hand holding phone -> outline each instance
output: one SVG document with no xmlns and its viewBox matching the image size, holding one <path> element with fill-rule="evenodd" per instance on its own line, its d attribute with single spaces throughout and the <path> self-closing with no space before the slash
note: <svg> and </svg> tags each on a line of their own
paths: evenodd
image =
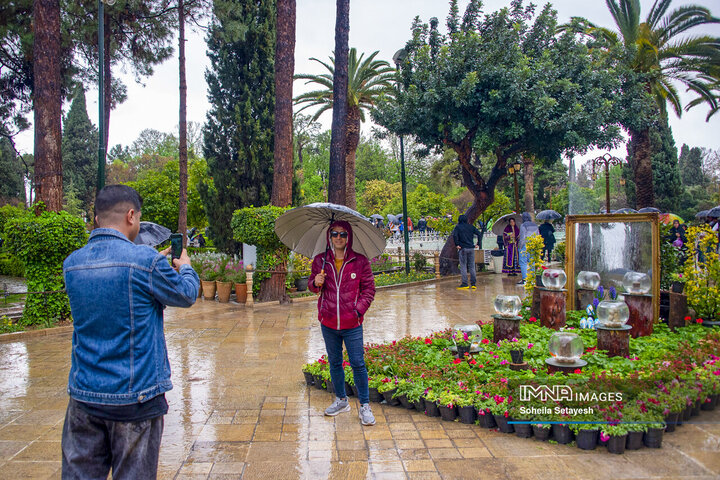
<svg viewBox="0 0 720 480">
<path fill-rule="evenodd" d="M 170 238 L 171 242 L 171 255 L 172 259 L 176 259 L 181 257 L 183 248 L 183 238 L 182 234 L 178 233 L 173 233 Z"/>
</svg>

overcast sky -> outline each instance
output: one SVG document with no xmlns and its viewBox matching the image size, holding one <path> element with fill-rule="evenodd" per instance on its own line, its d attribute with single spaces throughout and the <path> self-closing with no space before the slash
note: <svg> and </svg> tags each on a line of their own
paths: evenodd
<svg viewBox="0 0 720 480">
<path fill-rule="evenodd" d="M 444 27 L 449 2 L 443 0 L 352 0 L 350 4 L 350 46 L 369 54 L 379 49 L 378 58 L 392 62 L 392 56 L 410 37 L 410 24 L 417 14 L 425 23 L 433 16 L 438 17 Z M 121 74 L 128 88 L 128 100 L 111 112 L 109 139 L 109 148 L 119 143 L 125 146 L 130 145 L 143 129 L 151 128 L 165 132 L 176 131 L 178 123 L 178 63 L 176 57 L 156 68 L 155 74 L 141 85 L 135 83 L 131 75 L 115 71 L 114 75 Z M 323 67 L 308 59 L 313 56 L 326 61 L 334 47 L 335 0 L 297 0 L 297 23 L 295 59 L 295 73 L 323 74 Z M 203 123 L 209 106 L 204 75 L 209 66 L 203 32 L 189 32 L 187 46 L 188 120 Z M 671 112 L 670 122 L 678 149 L 684 143 L 693 146 L 720 149 L 720 113 L 705 123 L 707 107 L 698 106 L 678 118 Z M 553 4 L 561 24 L 573 16 L 583 16 L 598 24 L 616 29 L 603 0 L 554 0 Z M 716 0 L 675 0 L 674 5 L 695 4 L 711 8 L 714 15 L 720 15 L 720 2 Z M 96 125 L 98 113 L 97 90 L 88 87 L 87 101 L 90 118 Z M 16 138 L 18 149 L 24 153 L 33 151 L 33 134 L 31 129 Z M 510 0 L 485 0 L 483 12 L 491 12 L 510 4 Z M 641 0 L 642 10 L 641 18 L 645 18 L 654 0 Z M 697 32 L 720 36 L 720 26 L 716 25 Z M 295 81 L 294 95 L 310 89 L 302 81 Z M 332 112 L 327 112 L 320 119 L 325 128 L 329 128 Z M 586 158 L 597 156 L 597 151 L 575 159 L 580 163 Z M 612 153 L 625 157 L 624 145 Z M 464 11 L 467 0 L 460 0 L 460 13 Z M 369 131 L 367 123 L 362 130 Z"/>
</svg>

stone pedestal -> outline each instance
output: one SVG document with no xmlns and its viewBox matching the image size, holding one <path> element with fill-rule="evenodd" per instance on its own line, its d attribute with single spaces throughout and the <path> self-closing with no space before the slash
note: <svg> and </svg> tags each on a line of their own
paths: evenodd
<svg viewBox="0 0 720 480">
<path fill-rule="evenodd" d="M 629 335 L 632 327 L 628 325 L 618 328 L 609 328 L 598 325 L 596 328 L 597 332 L 597 349 L 607 351 L 610 357 L 616 356 L 627 357 L 629 354 Z"/>
<path fill-rule="evenodd" d="M 529 370 L 531 366 L 526 362 L 524 362 L 519 364 L 511 363 L 509 365 L 510 369 L 514 371 Z"/>
<path fill-rule="evenodd" d="M 628 324 L 632 327 L 631 332 L 632 338 L 637 338 L 641 336 L 650 336 L 653 332 L 653 314 L 652 295 L 646 294 L 637 294 L 623 293 L 625 302 L 628 306 L 630 314 Z"/>
<path fill-rule="evenodd" d="M 582 370 L 583 367 L 587 365 L 587 362 L 581 359 L 572 364 L 556 362 L 554 358 L 547 358 L 546 361 L 547 369 L 548 373 L 555 373 L 559 372 L 565 374 L 569 374 L 574 373 L 577 369 Z"/>
<path fill-rule="evenodd" d="M 540 314 L 539 318 L 542 326 L 556 330 L 558 330 L 566 325 L 566 290 L 558 290 L 541 287 L 536 287 L 536 290 L 539 291 L 540 303 Z"/>
<path fill-rule="evenodd" d="M 584 311 L 588 305 L 592 303 L 592 302 L 595 297 L 596 291 L 587 289 L 577 288 L 575 298 L 574 300 L 575 304 L 574 309 Z"/>
<path fill-rule="evenodd" d="M 678 327 L 682 327 L 686 325 L 685 318 L 688 315 L 687 296 L 681 293 L 669 292 L 670 306 L 669 308 L 668 323 L 669 328 L 673 331 Z"/>
<path fill-rule="evenodd" d="M 520 337 L 519 330 L 519 325 L 522 317 L 518 316 L 514 317 L 503 317 L 497 314 L 492 316 L 494 323 L 493 340 L 494 344 L 501 340 L 510 340 Z"/>
</svg>

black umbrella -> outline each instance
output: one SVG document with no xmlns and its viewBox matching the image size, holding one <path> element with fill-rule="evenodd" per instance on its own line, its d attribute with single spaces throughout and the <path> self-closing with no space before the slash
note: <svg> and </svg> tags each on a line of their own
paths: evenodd
<svg viewBox="0 0 720 480">
<path fill-rule="evenodd" d="M 171 230 L 165 227 L 152 222 L 144 221 L 140 221 L 140 229 L 138 234 L 134 241 L 135 244 L 142 245 L 146 245 L 154 247 L 164 242 L 170 238 Z"/>
<path fill-rule="evenodd" d="M 703 219 L 706 218 L 709 211 L 710 210 L 704 210 L 699 212 L 694 216 L 699 219 Z"/>
<path fill-rule="evenodd" d="M 613 213 L 621 214 L 638 213 L 638 211 L 631 208 L 625 207 L 626 208 L 622 208 L 615 211 Z"/>
<path fill-rule="evenodd" d="M 655 207 L 645 207 L 638 210 L 638 213 L 661 213 L 661 210 Z"/>
<path fill-rule="evenodd" d="M 536 220 L 541 220 L 543 221 L 548 220 L 552 221 L 553 220 L 561 219 L 562 215 L 556 211 L 554 210 L 543 210 L 536 215 Z"/>
<path fill-rule="evenodd" d="M 716 206 L 708 211 L 707 216 L 707 217 L 712 218 L 720 218 L 720 206 Z"/>
</svg>

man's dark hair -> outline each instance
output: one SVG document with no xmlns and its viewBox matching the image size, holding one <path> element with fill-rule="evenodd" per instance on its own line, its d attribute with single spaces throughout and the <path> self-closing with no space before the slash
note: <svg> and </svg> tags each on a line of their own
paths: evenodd
<svg viewBox="0 0 720 480">
<path fill-rule="evenodd" d="M 138 211 L 141 210 L 143 200 L 136 190 L 131 187 L 124 185 L 110 185 L 104 187 L 97 195 L 95 203 L 95 217 L 102 217 L 109 216 L 115 213 L 126 213 L 124 212 L 118 212 L 118 207 L 122 207 L 125 205 Z"/>
</svg>

